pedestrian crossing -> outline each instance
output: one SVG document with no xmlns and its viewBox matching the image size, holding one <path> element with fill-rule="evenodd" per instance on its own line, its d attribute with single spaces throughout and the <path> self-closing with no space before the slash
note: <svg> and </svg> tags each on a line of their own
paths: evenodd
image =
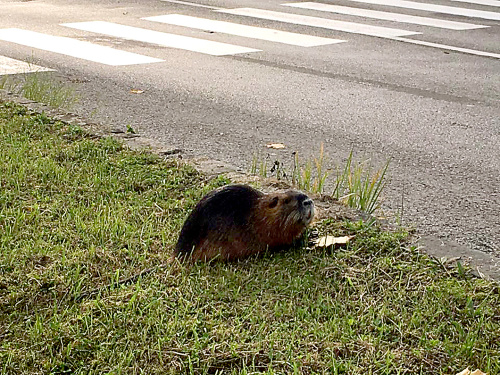
<svg viewBox="0 0 500 375">
<path fill-rule="evenodd" d="M 484 20 L 500 22 L 500 12 L 494 8 L 500 6 L 500 0 L 449 0 L 454 6 L 404 0 L 349 0 L 354 6 L 337 5 L 311 1 L 280 4 L 283 11 L 255 8 L 222 8 L 176 0 L 161 0 L 185 5 L 189 4 L 208 13 L 207 17 L 196 17 L 191 15 L 175 13 L 150 16 L 139 20 L 144 27 L 133 26 L 100 20 L 83 22 L 61 23 L 58 27 L 75 29 L 86 32 L 126 40 L 136 41 L 152 45 L 214 56 L 222 56 L 259 53 L 264 49 L 255 41 L 262 41 L 289 45 L 301 48 L 311 48 L 334 45 L 349 42 L 349 35 L 356 34 L 470 54 L 500 59 L 500 54 L 429 42 L 421 39 L 436 29 L 473 32 L 491 26 L 482 24 Z M 110 66 L 122 66 L 165 62 L 162 58 L 147 56 L 73 38 L 48 34 L 19 28 L 0 28 L 0 41 L 11 43 Z M 149 29 L 154 22 L 178 30 L 197 30 L 242 38 L 248 42 L 242 45 L 210 40 L 206 38 L 180 35 L 179 31 L 172 33 Z M 0 75 L 33 71 L 24 62 L 0 56 Z M 306 26 L 304 33 L 280 30 L 288 25 Z M 217 14 L 235 16 L 238 21 L 232 22 L 217 20 Z M 264 20 L 277 28 L 249 25 L 254 20 Z M 489 11 L 470 8 L 473 4 L 494 9 Z M 314 30 L 322 30 L 323 37 L 315 35 Z M 442 13 L 457 19 L 442 19 Z M 348 21 L 338 19 L 339 15 L 350 17 Z M 308 12 L 314 12 L 315 16 L 302 14 L 302 10 Z M 404 14 L 401 9 L 410 9 L 412 14 Z M 419 29 L 413 30 L 412 25 L 417 25 Z M 332 33 L 325 37 L 325 30 Z M 418 35 L 422 37 L 415 39 L 410 37 Z M 368 5 L 370 9 L 364 9 L 363 5 Z M 392 8 L 400 9 L 393 13 Z M 372 9 L 381 6 L 380 10 Z M 270 48 L 268 43 L 264 48 Z"/>
<path fill-rule="evenodd" d="M 207 31 L 224 33 L 238 36 L 247 37 L 251 35 L 253 39 L 257 39 L 298 46 L 307 47 L 326 45 L 345 42 L 345 40 L 333 39 L 282 31 L 273 29 L 251 26 L 221 21 L 212 20 L 196 17 L 187 16 L 178 14 L 170 14 L 161 16 L 147 17 L 143 19 L 172 25 L 188 27 Z"/>
<path fill-rule="evenodd" d="M 472 18 L 476 18 L 500 21 L 500 13 L 489 11 L 478 10 L 467 8 L 456 7 L 434 4 L 410 1 L 408 0 L 348 0 L 354 2 L 375 5 L 379 5 L 417 10 L 444 14 L 455 15 Z"/>
<path fill-rule="evenodd" d="M 286 6 L 321 11 L 342 14 L 389 21 L 427 26 L 455 30 L 468 30 L 480 28 L 486 28 L 487 26 L 461 22 L 425 17 L 409 15 L 398 13 L 394 13 L 357 8 L 341 6 L 312 2 L 304 2 L 302 3 L 292 3 L 282 4 Z"/>
<path fill-rule="evenodd" d="M 141 28 L 129 26 L 103 21 L 90 21 L 92 22 L 71 23 L 61 24 L 64 26 L 120 38 L 158 45 L 165 47 L 188 50 L 201 53 L 217 56 L 229 55 L 254 52 L 260 51 L 260 50 L 229 44 L 172 34 Z"/>
<path fill-rule="evenodd" d="M 121 65 L 142 64 L 162 61 L 162 60 L 116 49 L 70 38 L 49 35 L 32 31 L 14 28 L 0 30 L 0 40 L 8 41 L 30 47 L 57 53 L 103 64 L 116 66 Z"/>
<path fill-rule="evenodd" d="M 450 0 L 452 1 L 466 3 L 481 5 L 497 7 L 500 7 L 500 1 L 498 0 Z"/>
<path fill-rule="evenodd" d="M 375 26 L 365 24 L 341 21 L 309 16 L 252 8 L 237 8 L 235 9 L 215 10 L 218 12 L 241 16 L 246 16 L 254 18 L 262 19 L 321 28 L 350 33 L 360 34 L 378 37 L 399 37 L 420 34 L 420 33 L 411 31 L 385 27 Z"/>
</svg>

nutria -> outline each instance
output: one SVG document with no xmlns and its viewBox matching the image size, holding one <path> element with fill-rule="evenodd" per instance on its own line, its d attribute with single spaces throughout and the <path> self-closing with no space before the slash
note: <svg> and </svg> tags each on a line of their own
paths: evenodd
<svg viewBox="0 0 500 375">
<path fill-rule="evenodd" d="M 206 261 L 216 258 L 223 260 L 231 260 L 240 259 L 266 250 L 284 245 L 288 245 L 301 236 L 314 217 L 314 204 L 308 196 L 298 191 L 289 191 L 277 194 L 265 194 L 247 185 L 231 185 L 213 191 L 206 195 L 195 207 L 185 222 L 174 250 L 174 254 L 168 262 L 142 271 L 130 277 L 93 290 L 87 291 L 73 297 L 76 302 L 121 285 L 127 285 L 161 268 L 169 267 L 176 259 L 193 261 L 202 260 Z"/>
<path fill-rule="evenodd" d="M 229 185 L 211 192 L 204 197 L 195 207 L 186 220 L 182 229 L 174 251 L 174 256 L 181 259 L 198 260 L 206 261 L 216 258 L 226 261 L 239 259 L 262 252 L 268 249 L 290 244 L 302 235 L 314 217 L 314 204 L 308 196 L 298 191 L 288 191 L 284 193 L 265 194 L 247 185 Z"/>
</svg>

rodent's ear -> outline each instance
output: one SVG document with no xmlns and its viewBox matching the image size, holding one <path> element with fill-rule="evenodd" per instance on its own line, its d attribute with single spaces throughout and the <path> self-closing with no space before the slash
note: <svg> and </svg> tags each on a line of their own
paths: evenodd
<svg viewBox="0 0 500 375">
<path fill-rule="evenodd" d="M 279 200 L 279 198 L 278 197 L 274 197 L 270 202 L 269 204 L 269 208 L 272 208 L 276 206 Z"/>
</svg>

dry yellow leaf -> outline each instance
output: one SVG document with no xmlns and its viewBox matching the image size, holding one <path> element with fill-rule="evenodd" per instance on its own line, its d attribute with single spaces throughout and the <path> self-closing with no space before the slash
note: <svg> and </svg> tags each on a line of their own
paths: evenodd
<svg viewBox="0 0 500 375">
<path fill-rule="evenodd" d="M 140 94 L 144 93 L 144 90 L 136 89 L 131 89 L 130 92 L 134 94 Z"/>
<path fill-rule="evenodd" d="M 471 372 L 468 367 L 462 371 L 456 374 L 457 375 L 486 375 L 488 374 L 481 371 L 482 370 L 476 369 L 475 371 Z"/>
<path fill-rule="evenodd" d="M 338 245 L 344 245 L 348 243 L 355 236 L 344 236 L 340 237 L 328 236 L 329 235 L 322 237 L 318 238 L 315 242 L 316 247 L 323 247 L 321 248 L 328 247 Z"/>
<path fill-rule="evenodd" d="M 269 143 L 266 145 L 268 148 L 277 149 L 284 149 L 285 147 L 285 145 L 281 143 Z"/>
</svg>

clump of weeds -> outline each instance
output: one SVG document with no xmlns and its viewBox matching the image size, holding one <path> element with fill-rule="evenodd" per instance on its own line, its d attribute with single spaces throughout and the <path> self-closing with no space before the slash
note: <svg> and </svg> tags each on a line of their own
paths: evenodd
<svg viewBox="0 0 500 375">
<path fill-rule="evenodd" d="M 15 78 L 11 78 L 5 75 L 0 81 L 0 89 L 4 89 L 13 92 L 31 100 L 48 105 L 54 108 L 62 108 L 68 110 L 72 108 L 78 101 L 78 96 L 72 86 L 62 82 L 55 77 L 52 72 L 34 72 L 20 75 Z"/>
<path fill-rule="evenodd" d="M 386 177 L 389 166 L 389 160 L 381 168 L 374 168 L 369 160 L 353 163 L 353 154 L 352 150 L 343 166 L 335 166 L 335 174 L 330 195 L 350 207 L 372 214 L 380 207 L 380 198 L 386 184 Z M 318 156 L 305 161 L 300 160 L 298 152 L 293 152 L 293 169 L 289 173 L 283 162 L 275 160 L 271 164 L 269 155 L 265 158 L 254 155 L 249 173 L 265 177 L 272 177 L 289 182 L 292 186 L 304 191 L 315 193 L 325 193 L 326 188 L 329 184 L 328 178 L 331 174 L 331 170 L 326 165 L 327 161 L 322 143 L 318 155 Z"/>
</svg>

